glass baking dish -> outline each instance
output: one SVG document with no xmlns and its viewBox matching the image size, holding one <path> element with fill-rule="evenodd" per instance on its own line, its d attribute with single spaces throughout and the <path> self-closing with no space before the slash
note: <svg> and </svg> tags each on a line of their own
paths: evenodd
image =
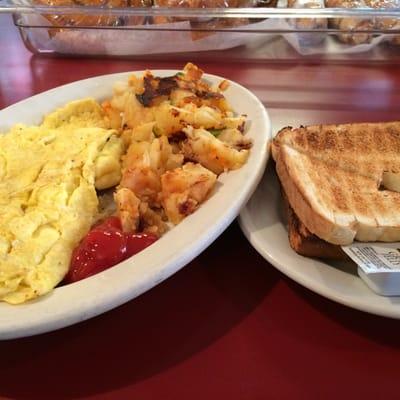
<svg viewBox="0 0 400 400">
<path fill-rule="evenodd" d="M 246 7 L 226 7 L 219 3 L 218 8 L 192 8 L 185 6 L 163 7 L 154 3 L 132 7 L 115 7 L 108 4 L 94 5 L 69 5 L 70 0 L 62 0 L 64 5 L 33 4 L 23 1 L 0 0 L 0 12 L 12 13 L 15 25 L 19 28 L 23 41 L 28 49 L 37 54 L 80 56 L 96 56 L 148 58 L 170 58 L 187 60 L 189 55 L 191 60 L 208 59 L 233 62 L 246 60 L 259 61 L 278 61 L 301 60 L 336 61 L 400 62 L 400 11 L 395 0 L 395 8 L 314 8 L 316 0 L 297 0 L 293 8 L 289 8 L 285 0 L 280 0 L 276 3 L 268 2 L 246 3 Z M 361 0 L 342 0 L 348 3 Z M 209 1 L 208 5 L 216 4 Z"/>
</svg>

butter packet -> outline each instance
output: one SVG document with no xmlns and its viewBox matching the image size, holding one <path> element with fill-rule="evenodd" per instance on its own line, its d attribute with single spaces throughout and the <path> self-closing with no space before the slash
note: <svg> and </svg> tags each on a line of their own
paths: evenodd
<svg viewBox="0 0 400 400">
<path fill-rule="evenodd" d="M 400 243 L 390 243 L 375 244 L 367 243 L 357 243 L 347 246 L 342 246 L 343 251 L 358 265 L 358 274 L 363 281 L 368 285 L 368 287 L 378 294 L 384 296 L 396 296 L 400 295 Z"/>
</svg>

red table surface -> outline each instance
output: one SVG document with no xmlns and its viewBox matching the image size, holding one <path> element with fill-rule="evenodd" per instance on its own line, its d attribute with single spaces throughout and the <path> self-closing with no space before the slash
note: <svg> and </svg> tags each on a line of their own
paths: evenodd
<svg viewBox="0 0 400 400">
<path fill-rule="evenodd" d="M 248 243 L 235 222 L 213 245 L 182 270 L 147 293 L 112 311 L 72 327 L 34 337 L 0 342 L 0 398 L 37 399 L 85 398 L 90 399 L 278 399 L 399 398 L 400 322 L 359 312 L 332 302 L 305 289 L 287 278 L 266 262 Z M 400 76 L 395 66 L 366 66 L 281 64 L 272 66 L 267 63 L 249 64 L 230 64 L 199 63 L 204 70 L 236 80 L 255 92 L 270 110 L 275 129 L 284 120 L 306 123 L 317 116 L 330 122 L 349 120 L 386 120 L 399 118 L 400 102 Z M 182 65 L 174 62 L 90 59 L 44 58 L 33 56 L 24 48 L 8 15 L 0 18 L 0 108 L 58 85 L 96 75 L 147 68 L 177 68 Z"/>
</svg>

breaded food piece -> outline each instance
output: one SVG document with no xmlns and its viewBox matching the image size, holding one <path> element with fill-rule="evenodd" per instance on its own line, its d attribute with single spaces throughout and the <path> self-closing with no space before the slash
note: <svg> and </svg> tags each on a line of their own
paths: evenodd
<svg viewBox="0 0 400 400">
<path fill-rule="evenodd" d="M 297 18 L 296 19 L 290 20 L 296 28 L 301 29 L 327 29 L 327 18 Z M 300 9 L 303 8 L 320 9 L 325 8 L 325 4 L 323 0 L 288 0 L 287 3 L 288 8 L 296 8 Z"/>
<path fill-rule="evenodd" d="M 79 27 L 88 26 L 99 27 L 103 26 L 114 27 L 128 25 L 137 25 L 145 23 L 145 17 L 139 16 L 132 17 L 103 15 L 88 15 L 81 13 L 76 13 L 74 14 L 46 14 L 45 18 L 49 20 L 54 26 L 62 28 L 63 27 Z M 151 7 L 151 0 L 65 0 L 34 0 L 33 3 L 38 5 L 59 6 L 88 6 L 108 8 L 146 7 Z M 58 29 L 54 29 L 50 32 L 52 36 L 57 33 Z"/>
<path fill-rule="evenodd" d="M 373 36 L 370 32 L 363 32 L 351 33 L 355 30 L 363 31 L 361 30 L 369 31 L 374 29 L 375 23 L 373 19 L 369 18 L 356 18 L 347 17 L 343 18 L 333 18 L 329 20 L 330 27 L 344 31 L 344 33 L 338 34 L 337 37 L 341 42 L 348 44 L 356 45 L 370 42 Z M 328 8 L 365 8 L 367 6 L 364 0 L 326 0 L 324 5 Z"/>
<path fill-rule="evenodd" d="M 376 29 L 383 30 L 391 30 L 400 29 L 400 18 L 375 18 L 375 25 Z M 365 0 L 367 6 L 372 8 L 379 9 L 385 9 L 400 8 L 400 2 L 397 0 Z M 400 35 L 393 35 L 390 40 L 391 44 L 400 45 Z"/>
</svg>

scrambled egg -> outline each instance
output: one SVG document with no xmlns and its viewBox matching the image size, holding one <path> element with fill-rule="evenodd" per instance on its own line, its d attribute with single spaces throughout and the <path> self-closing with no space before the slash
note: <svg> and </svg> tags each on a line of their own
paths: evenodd
<svg viewBox="0 0 400 400">
<path fill-rule="evenodd" d="M 96 189 L 104 189 L 118 184 L 121 178 L 121 170 L 120 159 L 123 152 L 123 144 L 116 131 L 108 128 L 108 123 L 99 104 L 90 98 L 73 102 L 47 116 L 40 126 L 15 125 L 8 134 L 0 135 L 0 300 L 15 304 L 21 303 L 49 292 L 62 280 L 68 270 L 72 251 L 89 230 L 98 213 L 98 201 Z"/>
</svg>

